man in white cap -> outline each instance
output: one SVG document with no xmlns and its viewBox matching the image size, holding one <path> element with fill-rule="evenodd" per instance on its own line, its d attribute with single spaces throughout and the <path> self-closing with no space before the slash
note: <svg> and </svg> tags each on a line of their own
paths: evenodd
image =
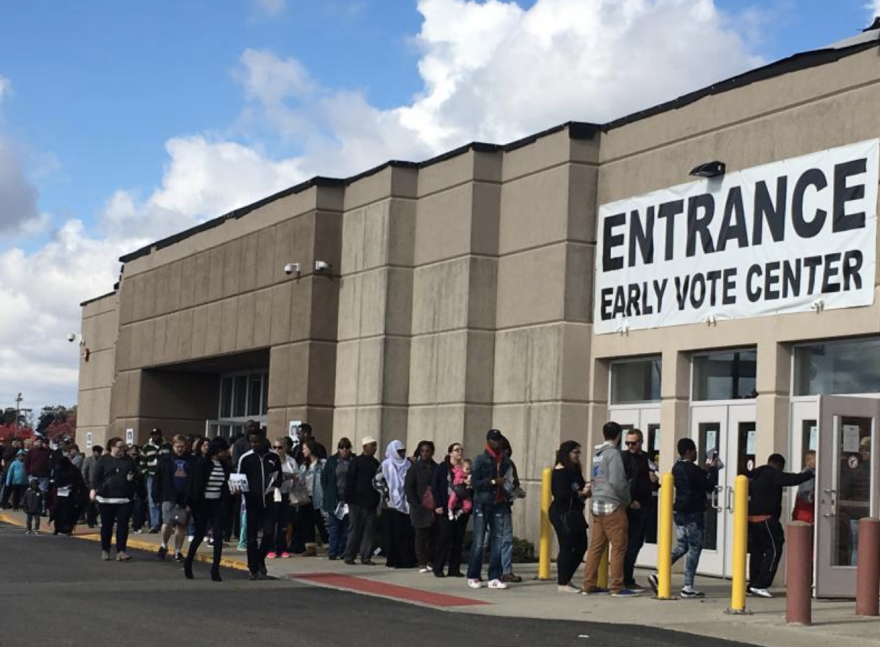
<svg viewBox="0 0 880 647">
<path fill-rule="evenodd" d="M 375 457 L 378 442 L 375 438 L 368 436 L 362 439 L 362 453 L 353 459 L 348 472 L 343 500 L 349 507 L 350 528 L 344 558 L 346 564 L 354 565 L 359 551 L 361 564 L 372 565 L 372 542 L 377 510 L 380 500 L 379 492 L 373 487 L 373 479 L 380 467 L 380 463 Z"/>
</svg>

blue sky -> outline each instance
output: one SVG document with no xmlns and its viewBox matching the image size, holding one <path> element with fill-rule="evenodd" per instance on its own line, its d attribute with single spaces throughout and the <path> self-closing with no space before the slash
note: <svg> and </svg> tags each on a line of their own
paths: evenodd
<svg viewBox="0 0 880 647">
<path fill-rule="evenodd" d="M 119 254 L 317 173 L 344 176 L 391 158 L 420 159 L 474 139 L 503 142 L 567 120 L 605 121 L 758 65 L 851 36 L 868 24 L 871 12 L 865 0 L 769 0 L 761 3 L 729 0 L 277 0 L 161 0 L 139 1 L 0 0 L 0 175 L 0 262 L 0 300 L 24 313 L 20 323 L 0 323 L 0 363 L 21 367 L 14 377 L 0 375 L 0 407 L 20 389 L 32 395 L 32 405 L 76 400 L 76 356 L 61 338 L 78 327 L 78 302 L 111 289 Z M 623 20 L 617 10 L 625 4 L 634 18 Z M 542 29 L 560 38 L 542 38 Z"/>
</svg>

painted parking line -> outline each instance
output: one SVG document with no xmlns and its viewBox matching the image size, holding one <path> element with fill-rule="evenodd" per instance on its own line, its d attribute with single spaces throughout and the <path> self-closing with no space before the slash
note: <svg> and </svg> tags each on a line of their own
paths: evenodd
<svg viewBox="0 0 880 647">
<path fill-rule="evenodd" d="M 360 577 L 330 573 L 308 573 L 294 574 L 286 576 L 292 579 L 332 588 L 388 598 L 423 605 L 442 608 L 482 605 L 491 604 L 484 601 L 427 591 L 419 589 L 390 584 Z"/>
</svg>

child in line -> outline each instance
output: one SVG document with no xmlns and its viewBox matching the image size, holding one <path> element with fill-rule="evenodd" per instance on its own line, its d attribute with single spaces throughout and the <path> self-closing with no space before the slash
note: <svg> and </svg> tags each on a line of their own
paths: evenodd
<svg viewBox="0 0 880 647">
<path fill-rule="evenodd" d="M 470 475 L 472 463 L 471 459 L 465 459 L 460 466 L 452 466 L 453 480 L 453 485 L 448 502 L 448 508 L 450 521 L 456 519 L 463 514 L 469 514 L 473 506 L 470 487 Z"/>
<path fill-rule="evenodd" d="M 33 480 L 23 497 L 22 506 L 27 515 L 26 528 L 26 534 L 30 534 L 35 535 L 39 534 L 40 524 L 40 513 L 44 495 L 39 488 L 39 484 L 37 480 Z"/>
</svg>

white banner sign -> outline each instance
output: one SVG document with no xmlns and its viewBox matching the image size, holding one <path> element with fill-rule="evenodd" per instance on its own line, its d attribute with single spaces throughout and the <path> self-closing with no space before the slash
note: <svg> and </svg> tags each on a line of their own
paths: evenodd
<svg viewBox="0 0 880 647">
<path fill-rule="evenodd" d="M 594 333 L 599 334 L 717 320 L 872 305 L 874 296 L 876 220 L 880 140 L 875 139 L 674 187 L 600 206 L 595 277 Z"/>
</svg>

